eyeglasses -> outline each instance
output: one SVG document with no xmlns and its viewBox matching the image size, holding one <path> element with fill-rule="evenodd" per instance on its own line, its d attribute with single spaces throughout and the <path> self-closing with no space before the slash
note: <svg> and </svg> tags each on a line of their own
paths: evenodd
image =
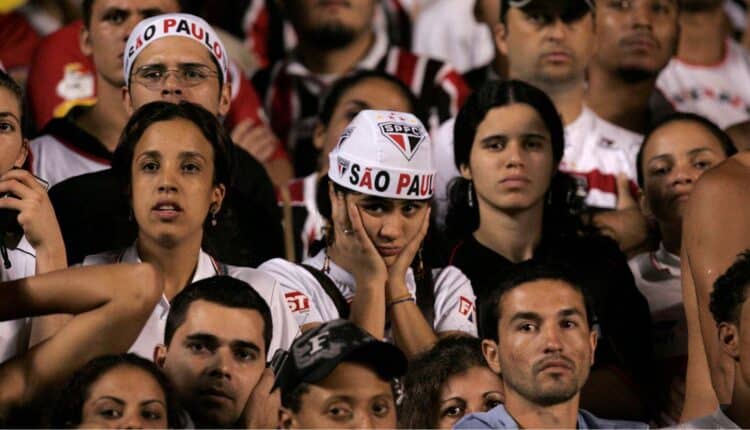
<svg viewBox="0 0 750 430">
<path fill-rule="evenodd" d="M 178 68 L 167 68 L 162 65 L 146 65 L 139 68 L 133 73 L 133 80 L 149 89 L 158 89 L 162 87 L 171 73 L 179 83 L 186 87 L 192 87 L 200 84 L 213 77 L 218 76 L 218 73 L 214 71 L 208 66 L 196 64 L 190 64 L 186 65 L 182 65 Z"/>
</svg>

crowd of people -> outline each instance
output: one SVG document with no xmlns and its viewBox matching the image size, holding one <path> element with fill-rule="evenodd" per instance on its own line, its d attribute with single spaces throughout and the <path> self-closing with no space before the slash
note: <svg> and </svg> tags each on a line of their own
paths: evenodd
<svg viewBox="0 0 750 430">
<path fill-rule="evenodd" d="M 0 389 L 1 427 L 115 428 L 750 428 L 750 100 L 750 8 L 741 0 L 244 0 L 219 2 L 192 0 L 29 0 L 0 5 Z"/>
</svg>

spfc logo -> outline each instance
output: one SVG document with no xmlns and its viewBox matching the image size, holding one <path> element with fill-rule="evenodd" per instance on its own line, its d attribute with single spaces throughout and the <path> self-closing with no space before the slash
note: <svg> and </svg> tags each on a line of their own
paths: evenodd
<svg viewBox="0 0 750 430">
<path fill-rule="evenodd" d="M 420 145 L 425 140 L 425 135 L 422 130 L 421 126 L 402 123 L 388 122 L 378 124 L 382 134 L 398 148 L 407 160 L 411 160 Z"/>
<path fill-rule="evenodd" d="M 345 175 L 349 168 L 350 163 L 349 160 L 343 159 L 345 158 L 338 157 L 337 160 L 337 167 L 339 175 L 339 177 L 343 177 Z"/>
<path fill-rule="evenodd" d="M 339 147 L 343 144 L 343 142 L 351 136 L 353 129 L 353 128 L 349 127 L 351 128 L 346 128 L 341 135 L 338 141 L 336 146 Z"/>
</svg>

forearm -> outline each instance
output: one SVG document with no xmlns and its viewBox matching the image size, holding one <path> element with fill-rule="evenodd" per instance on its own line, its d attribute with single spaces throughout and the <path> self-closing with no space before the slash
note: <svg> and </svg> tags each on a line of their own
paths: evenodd
<svg viewBox="0 0 750 430">
<path fill-rule="evenodd" d="M 436 335 L 409 292 L 404 281 L 390 284 L 387 292 L 388 302 L 387 311 L 390 317 L 395 343 L 410 359 L 431 348 L 437 340 Z"/>
<path fill-rule="evenodd" d="M 50 241 L 50 243 L 39 247 L 35 249 L 36 253 L 36 261 L 35 274 L 40 275 L 62 269 L 67 268 L 67 257 L 64 243 L 58 229 L 57 237 Z"/>
<path fill-rule="evenodd" d="M 385 287 L 381 282 L 369 280 L 370 281 L 357 282 L 357 291 L 351 303 L 351 307 L 350 320 L 358 326 L 368 332 L 377 339 L 384 339 L 385 335 Z"/>
</svg>

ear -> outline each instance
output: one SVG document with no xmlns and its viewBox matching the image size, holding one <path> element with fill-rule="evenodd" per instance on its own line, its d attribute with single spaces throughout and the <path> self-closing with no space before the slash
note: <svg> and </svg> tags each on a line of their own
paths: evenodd
<svg viewBox="0 0 750 430">
<path fill-rule="evenodd" d="M 317 121 L 314 131 L 313 138 L 313 142 L 314 146 L 318 151 L 322 151 L 325 146 L 325 136 L 327 128 L 321 123 Z"/>
<path fill-rule="evenodd" d="M 718 333 L 720 345 L 723 351 L 737 361 L 740 355 L 739 352 L 739 330 L 736 324 L 725 322 L 721 322 L 718 327 Z"/>
<path fill-rule="evenodd" d="M 79 36 L 79 47 L 82 53 L 88 57 L 93 54 L 93 50 L 91 44 L 91 36 L 88 28 L 84 25 L 81 29 Z"/>
<path fill-rule="evenodd" d="M 29 143 L 28 139 L 24 138 L 18 155 L 14 163 L 14 167 L 21 168 L 24 164 L 27 158 L 29 151 Z"/>
<path fill-rule="evenodd" d="M 162 344 L 158 344 L 154 349 L 153 358 L 154 363 L 161 369 L 164 369 L 167 355 L 167 349 L 166 345 Z"/>
<path fill-rule="evenodd" d="M 288 409 L 282 406 L 279 410 L 279 424 L 282 429 L 288 429 L 299 428 L 297 421 L 296 423 L 295 415 Z"/>
<path fill-rule="evenodd" d="M 493 341 L 488 339 L 484 339 L 481 344 L 482 352 L 491 370 L 495 373 L 499 375 L 502 373 L 499 357 L 499 347 L 497 343 Z"/>
<path fill-rule="evenodd" d="M 468 164 L 463 163 L 459 166 L 459 170 L 461 175 L 464 179 L 471 180 L 473 179 L 471 172 L 471 170 Z"/>
<path fill-rule="evenodd" d="M 596 347 L 598 342 L 598 335 L 597 331 L 592 329 L 590 333 L 590 339 L 589 339 L 591 351 L 590 354 L 590 365 L 593 365 L 594 363 Z"/>
<path fill-rule="evenodd" d="M 129 85 L 126 85 L 121 88 L 122 100 L 123 105 L 128 117 L 132 116 L 134 110 L 133 105 L 133 101 L 129 89 Z"/>
<path fill-rule="evenodd" d="M 226 188 L 224 184 L 219 184 L 214 187 L 212 195 L 212 204 L 211 202 L 212 213 L 215 214 L 219 212 L 226 194 Z"/>
<path fill-rule="evenodd" d="M 650 218 L 653 217 L 653 212 L 651 209 L 648 201 L 643 190 L 639 190 L 639 206 L 642 213 L 646 218 Z"/>
<path fill-rule="evenodd" d="M 501 22 L 495 25 L 493 29 L 494 34 L 494 38 L 496 49 L 506 57 L 508 53 L 507 38 L 507 29 L 506 25 Z"/>
<path fill-rule="evenodd" d="M 232 99 L 231 98 L 232 91 L 231 88 L 231 82 L 225 82 L 223 86 L 220 91 L 219 100 L 219 110 L 218 114 L 224 118 L 229 111 L 231 104 Z"/>
</svg>

